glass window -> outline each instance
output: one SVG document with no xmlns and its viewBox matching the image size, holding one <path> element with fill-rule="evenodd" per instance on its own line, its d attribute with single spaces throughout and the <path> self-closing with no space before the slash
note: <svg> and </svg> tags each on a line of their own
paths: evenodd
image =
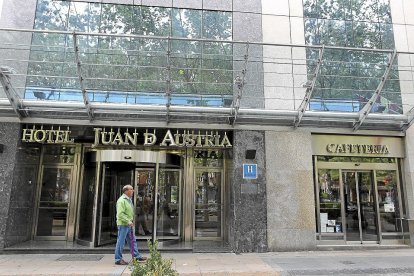
<svg viewBox="0 0 414 276">
<path fill-rule="evenodd" d="M 389 0 L 304 0 L 304 16 L 305 40 L 307 45 L 325 45 L 380 49 L 391 49 L 395 47 Z M 390 58 L 390 54 L 373 53 L 361 51 L 339 50 L 325 50 L 321 69 L 310 104 L 310 110 L 336 111 L 347 112 L 358 112 L 368 101 L 374 93 L 381 81 L 381 78 L 385 71 L 385 67 Z M 393 80 L 387 80 L 386 86 L 392 86 L 391 93 L 382 93 L 380 103 L 370 111 L 377 113 L 402 114 L 402 104 L 398 74 Z M 318 56 L 316 51 L 307 51 L 308 73 L 310 77 L 314 74 L 315 63 Z"/>
<path fill-rule="evenodd" d="M 318 172 L 318 183 L 319 193 L 320 215 L 319 220 L 321 233 L 343 233 L 342 227 L 341 204 L 340 182 L 339 179 L 339 170 L 321 169 Z"/>
<path fill-rule="evenodd" d="M 170 80 L 169 85 L 173 93 L 171 104 L 191 105 L 224 106 L 225 99 L 233 96 L 233 76 L 232 45 L 227 43 L 204 43 L 193 41 L 168 40 L 167 37 L 181 37 L 190 39 L 207 38 L 225 40 L 232 40 L 232 14 L 227 12 L 142 6 L 61 1 L 51 1 L 39 0 L 37 8 L 35 29 L 45 29 L 112 34 L 136 34 L 149 36 L 145 39 L 124 37 L 77 35 L 78 53 L 85 87 L 92 101 L 105 102 L 154 104 L 166 104 L 167 78 Z M 56 34 L 34 34 L 28 71 L 26 97 L 30 99 L 83 101 L 76 64 L 72 36 Z M 165 38 L 151 38 L 151 36 L 160 36 Z"/>
<path fill-rule="evenodd" d="M 224 155 L 224 151 L 220 150 L 195 150 L 194 153 L 194 166 L 197 167 L 222 167 L 223 165 Z"/>
<path fill-rule="evenodd" d="M 201 10 L 177 9 L 172 9 L 172 36 L 176 37 L 197 38 L 201 37 Z"/>
<path fill-rule="evenodd" d="M 399 199 L 397 183 L 397 175 L 396 171 L 376 171 L 376 176 L 378 196 L 378 201 L 380 217 L 381 229 L 382 233 L 393 232 L 401 232 L 401 217 L 399 205 Z"/>
<path fill-rule="evenodd" d="M 141 7 L 142 17 L 142 34 L 144 35 L 167 36 L 171 34 L 171 28 L 170 21 L 171 9 L 167 8 L 157 7 Z"/>
<path fill-rule="evenodd" d="M 388 158 L 384 157 L 380 158 L 362 157 L 351 157 L 331 156 L 317 156 L 317 161 L 332 162 L 348 162 L 369 163 L 396 163 L 396 159 L 394 158 Z"/>
<path fill-rule="evenodd" d="M 230 12 L 203 11 L 203 37 L 206 38 L 221 40 L 232 40 L 232 17 Z"/>
<path fill-rule="evenodd" d="M 73 163 L 75 162 L 76 152 L 76 146 L 63 145 L 61 146 L 45 146 L 44 149 L 43 162 L 51 164 L 56 163 L 63 163 L 68 164 Z"/>
</svg>

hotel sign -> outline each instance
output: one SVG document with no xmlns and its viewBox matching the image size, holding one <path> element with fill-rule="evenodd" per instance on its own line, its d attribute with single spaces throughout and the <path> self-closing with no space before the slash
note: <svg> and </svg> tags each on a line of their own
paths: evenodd
<svg viewBox="0 0 414 276">
<path fill-rule="evenodd" d="M 94 128 L 95 136 L 95 140 L 93 146 L 94 147 L 101 145 L 129 145 L 138 146 L 138 136 L 143 136 L 143 146 L 155 146 L 158 142 L 160 146 L 195 147 L 233 147 L 225 131 L 223 135 L 221 135 L 217 132 L 210 131 L 200 132 L 188 131 L 184 130 L 180 132 L 177 130 L 174 134 L 168 129 L 163 137 L 159 137 L 155 134 L 155 130 L 151 132 L 146 131 L 142 133 L 135 131 L 131 133 L 126 131 L 122 132 L 118 129 L 118 132 L 110 131 L 106 131 L 101 128 Z"/>
<path fill-rule="evenodd" d="M 211 130 L 203 131 L 177 130 L 173 132 L 169 129 L 156 131 L 154 128 L 152 131 L 135 129 L 131 131 L 127 129 L 121 129 L 113 130 L 113 128 L 108 129 L 97 127 L 93 129 L 94 141 L 91 147 L 106 146 L 144 146 L 146 147 L 158 145 L 164 147 L 189 147 L 206 148 L 217 147 L 228 148 L 233 147 L 226 132 L 212 131 Z M 71 135 L 69 128 L 65 130 L 61 130 L 61 126 L 56 129 L 43 129 L 43 127 L 39 129 L 34 128 L 27 128 L 22 131 L 22 142 L 53 144 L 61 144 L 74 143 L 74 139 Z"/>
<path fill-rule="evenodd" d="M 366 136 L 330 135 L 323 135 L 317 134 L 312 136 L 312 147 L 313 155 L 343 156 L 354 156 L 377 157 L 404 157 L 404 150 L 402 138 L 396 137 Z"/>
<path fill-rule="evenodd" d="M 62 144 L 73 143 L 75 139 L 71 139 L 70 136 L 71 131 L 69 130 L 63 130 L 62 131 L 60 127 L 57 129 L 49 129 L 47 130 L 42 128 L 40 129 L 33 128 L 29 129 L 23 129 L 22 136 L 22 141 L 25 142 L 35 142 L 39 143 L 58 144 Z"/>
</svg>

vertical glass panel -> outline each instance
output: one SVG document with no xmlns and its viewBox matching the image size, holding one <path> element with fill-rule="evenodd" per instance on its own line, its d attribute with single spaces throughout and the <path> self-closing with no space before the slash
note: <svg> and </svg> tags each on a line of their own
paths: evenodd
<svg viewBox="0 0 414 276">
<path fill-rule="evenodd" d="M 206 38 L 221 40 L 232 40 L 232 19 L 231 12 L 223 12 L 209 11 L 203 10 L 203 37 Z"/>
<path fill-rule="evenodd" d="M 118 199 L 122 194 L 122 187 L 125 185 L 131 185 L 133 178 L 133 168 L 129 165 L 113 162 L 115 163 L 103 163 L 104 169 L 103 181 L 101 189 L 100 200 L 100 216 L 101 222 L 100 222 L 99 245 L 106 243 L 115 241 L 117 235 L 116 212 L 116 203 Z"/>
<path fill-rule="evenodd" d="M 72 176 L 72 168 L 44 168 L 42 177 L 43 181 L 41 189 L 37 227 L 37 236 L 65 236 L 66 234 L 67 217 L 69 202 L 69 195 Z"/>
<path fill-rule="evenodd" d="M 347 2 L 343 0 L 318 0 L 318 2 L 320 13 L 317 15 L 319 18 L 332 19 L 344 20 L 345 16 L 344 2 Z"/>
<path fill-rule="evenodd" d="M 197 167 L 222 167 L 223 165 L 223 158 L 224 152 L 219 150 L 195 150 L 194 153 L 194 166 Z"/>
<path fill-rule="evenodd" d="M 142 35 L 168 36 L 172 35 L 171 34 L 171 23 L 170 19 L 171 9 L 167 8 L 157 7 L 146 7 L 141 7 L 142 17 Z"/>
<path fill-rule="evenodd" d="M 319 44 L 318 27 L 318 20 L 313 18 L 306 18 L 305 17 L 304 22 L 305 40 L 307 45 L 315 45 Z M 314 51 L 307 49 L 307 54 L 312 54 Z M 312 59 L 313 56 L 308 55 L 308 59 Z"/>
<path fill-rule="evenodd" d="M 160 169 L 159 174 L 158 192 L 159 194 L 159 208 L 157 216 L 157 237 L 166 239 L 179 236 L 179 220 L 180 192 L 180 170 L 174 170 Z"/>
<path fill-rule="evenodd" d="M 56 30 L 67 30 L 69 7 L 69 2 L 65 1 L 59 1 L 39 0 L 37 5 L 35 23 L 34 25 L 35 29 Z"/>
<path fill-rule="evenodd" d="M 377 6 L 377 10 L 376 12 L 378 16 L 379 21 L 382 22 L 391 23 L 392 21 L 391 16 L 391 12 L 390 1 L 388 0 L 377 0 L 378 2 Z"/>
<path fill-rule="evenodd" d="M 382 233 L 393 232 L 401 232 L 401 226 L 399 204 L 399 200 L 397 182 L 397 176 L 396 171 L 376 171 L 377 186 L 378 192 L 378 201 L 380 217 L 381 229 Z"/>
<path fill-rule="evenodd" d="M 196 171 L 195 176 L 195 197 L 194 224 L 195 222 L 194 231 L 194 237 L 221 237 L 221 221 L 222 215 L 221 188 L 221 172 L 203 171 Z"/>
<path fill-rule="evenodd" d="M 39 208 L 39 214 L 37 229 L 37 236 L 59 236 L 63 237 L 66 235 L 67 213 L 68 212 L 67 208 L 63 209 L 47 208 Z"/>
<path fill-rule="evenodd" d="M 176 37 L 197 38 L 201 37 L 201 10 L 179 9 L 172 9 L 172 35 Z"/>
<path fill-rule="evenodd" d="M 133 19 L 135 15 L 135 11 L 133 5 L 120 5 L 106 4 L 102 4 L 101 18 L 100 27 L 100 32 L 105 33 L 109 33 L 126 34 L 135 33 L 137 32 L 135 28 L 139 26 L 134 26 L 134 21 Z"/>
<path fill-rule="evenodd" d="M 322 44 L 340 46 L 344 46 L 346 45 L 346 41 L 345 22 L 340 20 L 320 19 L 319 21 L 318 19 L 319 27 L 319 43 Z"/>
<path fill-rule="evenodd" d="M 44 149 L 43 162 L 46 163 L 63 163 L 68 164 L 73 163 L 75 162 L 76 152 L 76 146 L 62 145 L 59 145 L 55 146 L 45 146 Z"/>
<path fill-rule="evenodd" d="M 392 49 L 395 47 L 394 40 L 393 28 L 392 24 L 384 23 L 380 23 L 379 25 L 379 29 L 381 40 L 381 47 L 384 49 Z"/>
<path fill-rule="evenodd" d="M 376 205 L 376 197 L 374 187 L 374 183 L 371 172 L 359 172 L 358 175 L 359 195 L 360 203 L 360 215 L 361 223 L 362 241 L 378 241 L 378 233 Z"/>
<path fill-rule="evenodd" d="M 68 27 L 69 29 L 81 32 L 88 32 L 89 30 L 89 3 L 81 2 L 70 2 L 69 18 L 69 22 Z"/>
<path fill-rule="evenodd" d="M 135 230 L 136 236 L 148 236 L 148 239 L 152 233 L 153 222 L 154 218 L 154 196 L 155 178 L 153 169 L 136 169 L 135 174 L 135 181 L 136 189 L 135 187 L 136 199 L 135 205 L 136 207 L 136 211 Z"/>
<path fill-rule="evenodd" d="M 321 233 L 343 233 L 342 227 L 341 204 L 340 186 L 339 175 L 339 170 L 321 169 L 318 172 L 319 193 L 320 211 L 320 220 Z"/>
<path fill-rule="evenodd" d="M 78 239 L 92 242 L 93 222 L 93 216 L 94 202 L 96 179 L 96 163 L 91 165 L 85 165 L 84 169 L 83 178 L 83 182 L 81 190 L 81 197 L 79 211 L 79 226 Z"/>
<path fill-rule="evenodd" d="M 378 18 L 377 11 L 378 8 L 377 3 L 378 5 L 377 0 L 352 0 L 352 6 L 353 20 L 356 21 L 367 21 L 378 22 Z"/>
<path fill-rule="evenodd" d="M 305 0 L 303 1 L 304 11 L 304 17 L 317 18 L 319 14 L 319 11 L 318 0 Z"/>
<path fill-rule="evenodd" d="M 346 220 L 346 239 L 349 241 L 360 241 L 359 218 L 358 189 L 355 176 L 355 172 L 343 172 L 342 177 L 344 192 Z"/>
<path fill-rule="evenodd" d="M 343 179 L 345 196 L 346 216 L 346 221 L 347 225 L 346 231 L 347 235 L 346 239 L 349 241 L 360 241 L 361 243 L 364 241 L 378 241 L 378 231 L 376 205 L 376 198 L 372 176 L 371 172 L 352 172 L 343 172 Z"/>
<path fill-rule="evenodd" d="M 369 22 L 365 22 L 353 21 L 353 47 L 370 48 L 376 48 L 381 49 L 381 45 L 379 23 Z"/>
</svg>

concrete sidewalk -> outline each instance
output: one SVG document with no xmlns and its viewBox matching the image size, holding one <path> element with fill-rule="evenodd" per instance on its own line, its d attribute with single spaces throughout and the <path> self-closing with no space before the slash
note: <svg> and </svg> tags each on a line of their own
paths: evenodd
<svg viewBox="0 0 414 276">
<path fill-rule="evenodd" d="M 80 255 L 74 254 L 23 254 L 21 255 L 0 255 L 0 275 L 44 275 L 42 276 L 66 275 L 131 275 L 131 270 L 126 266 L 114 265 L 114 256 L 107 254 Z M 260 259 L 258 254 L 237 255 L 232 253 L 168 253 L 162 254 L 163 258 L 173 259 L 173 267 L 182 275 L 194 276 L 205 275 L 264 275 L 280 275 L 276 270 Z M 131 258 L 126 258 L 127 262 Z"/>
<path fill-rule="evenodd" d="M 333 251 L 280 252 L 237 254 L 231 253 L 161 253 L 164 258 L 173 259 L 173 265 L 180 275 L 214 276 L 235 275 L 245 276 L 308 275 L 376 275 L 396 276 L 401 275 L 414 275 L 414 248 L 400 249 L 365 250 Z M 132 271 L 126 266 L 114 265 L 113 254 L 21 254 L 19 255 L 0 255 L 0 275 L 116 275 L 130 275 Z"/>
</svg>

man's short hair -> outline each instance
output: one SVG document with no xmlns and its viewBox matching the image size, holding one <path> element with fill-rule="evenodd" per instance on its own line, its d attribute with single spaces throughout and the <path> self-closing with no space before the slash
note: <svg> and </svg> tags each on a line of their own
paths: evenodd
<svg viewBox="0 0 414 276">
<path fill-rule="evenodd" d="M 128 184 L 128 185 L 123 186 L 122 191 L 124 193 L 131 188 L 132 188 L 132 186 Z"/>
</svg>

